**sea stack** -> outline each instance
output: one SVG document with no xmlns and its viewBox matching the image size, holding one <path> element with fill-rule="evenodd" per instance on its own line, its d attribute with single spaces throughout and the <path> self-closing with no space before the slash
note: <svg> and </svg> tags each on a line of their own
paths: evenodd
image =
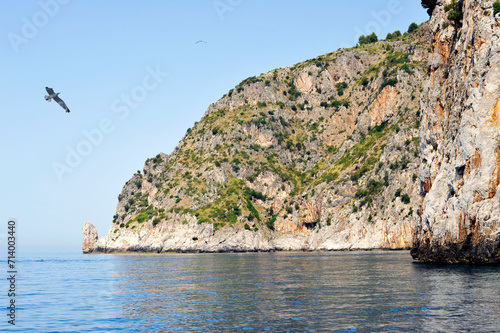
<svg viewBox="0 0 500 333">
<path fill-rule="evenodd" d="M 83 253 L 91 253 L 94 249 L 98 239 L 98 234 L 97 230 L 94 225 L 89 222 L 87 222 L 82 226 L 83 238 L 82 249 Z"/>
</svg>

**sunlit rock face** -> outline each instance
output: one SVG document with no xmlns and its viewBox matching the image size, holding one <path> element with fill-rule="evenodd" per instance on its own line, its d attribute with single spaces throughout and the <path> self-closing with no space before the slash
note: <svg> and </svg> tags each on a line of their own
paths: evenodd
<svg viewBox="0 0 500 333">
<path fill-rule="evenodd" d="M 425 262 L 483 264 L 500 265 L 500 192 L 498 186 L 500 182 L 500 15 L 493 16 L 493 0 L 466 0 L 458 2 L 458 10 L 463 12 L 463 20 L 449 20 L 451 1 L 445 1 L 436 7 L 429 23 L 433 37 L 428 69 L 429 75 L 421 97 L 422 118 L 420 131 L 421 157 L 418 218 L 411 256 Z"/>
</svg>

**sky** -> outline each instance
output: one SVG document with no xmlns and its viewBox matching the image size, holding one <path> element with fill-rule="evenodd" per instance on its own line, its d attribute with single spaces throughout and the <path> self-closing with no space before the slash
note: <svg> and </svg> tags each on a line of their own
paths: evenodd
<svg viewBox="0 0 500 333">
<path fill-rule="evenodd" d="M 360 35 L 375 32 L 381 40 L 391 31 L 405 32 L 412 21 L 421 24 L 429 18 L 417 0 L 369 0 L 349 1 L 327 0 L 174 0 L 155 1 L 110 0 L 106 1 L 46 0 L 32 1 L 0 1 L 0 93 L 2 105 L 0 128 L 0 248 L 6 247 L 7 224 L 10 219 L 16 220 L 17 252 L 81 252 L 82 225 L 88 221 L 95 225 L 100 236 L 105 236 L 109 230 L 122 187 L 137 170 L 142 170 L 145 160 L 160 153 L 171 153 L 188 129 L 201 119 L 208 106 L 216 101 L 245 78 L 292 65 L 342 48 L 355 46 Z M 67 114 L 57 103 L 44 101 L 45 86 L 54 88 L 72 111 Z"/>
</svg>

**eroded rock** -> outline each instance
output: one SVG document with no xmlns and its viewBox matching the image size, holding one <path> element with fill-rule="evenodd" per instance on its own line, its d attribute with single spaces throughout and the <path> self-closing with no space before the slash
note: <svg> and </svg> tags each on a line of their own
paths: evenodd
<svg viewBox="0 0 500 333">
<path fill-rule="evenodd" d="M 98 234 L 97 230 L 94 225 L 89 222 L 87 222 L 82 226 L 83 238 L 82 249 L 83 253 L 89 253 L 93 252 L 97 243 L 98 239 Z"/>
</svg>

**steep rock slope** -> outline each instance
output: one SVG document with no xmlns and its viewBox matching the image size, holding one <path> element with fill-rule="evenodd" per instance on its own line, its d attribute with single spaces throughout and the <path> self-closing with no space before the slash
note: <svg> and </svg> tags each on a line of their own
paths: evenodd
<svg viewBox="0 0 500 333">
<path fill-rule="evenodd" d="M 415 215 L 413 205 L 417 200 L 419 102 L 425 77 L 430 39 L 427 28 L 423 26 L 415 32 L 390 40 L 334 52 L 291 66 L 246 79 L 209 107 L 202 119 L 189 130 L 171 155 L 161 154 L 146 161 L 143 171 L 135 174 L 123 187 L 112 224 L 107 236 L 99 238 L 88 251 L 241 251 L 398 248 L 410 248 L 413 236 Z"/>
<path fill-rule="evenodd" d="M 414 258 L 426 262 L 488 264 L 500 264 L 500 195 L 498 187 L 500 181 L 500 14 L 494 15 L 493 0 L 465 0 L 460 2 L 444 1 L 434 9 L 430 23 L 433 38 L 429 63 L 429 77 L 422 95 L 422 122 L 420 134 L 422 159 L 422 165 L 419 171 L 420 187 L 420 205 L 412 254 Z"/>
</svg>

